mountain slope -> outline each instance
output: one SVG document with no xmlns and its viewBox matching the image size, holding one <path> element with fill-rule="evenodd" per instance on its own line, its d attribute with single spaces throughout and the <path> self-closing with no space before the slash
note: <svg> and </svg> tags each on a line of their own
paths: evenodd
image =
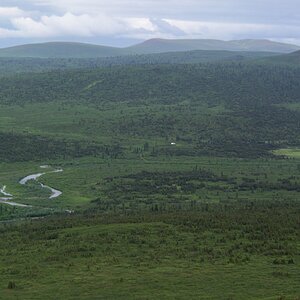
<svg viewBox="0 0 300 300">
<path fill-rule="evenodd" d="M 89 44 L 80 43 L 60 42 L 48 42 L 50 43 L 32 44 L 18 46 L 2 49 L 0 49 L 0 57 L 20 57 L 43 58 L 91 58 L 91 57 L 95 58 L 102 57 L 117 56 L 123 54 L 125 50 L 113 47 L 101 46 Z"/>
<path fill-rule="evenodd" d="M 229 43 L 233 45 L 236 45 L 242 51 L 269 51 L 273 52 L 290 53 L 294 51 L 300 50 L 300 46 L 289 44 L 277 42 L 272 41 L 263 39 L 248 39 L 246 40 L 242 40 L 230 41 Z"/>
<path fill-rule="evenodd" d="M 199 40 L 193 39 L 188 40 L 184 39 L 177 39 L 172 40 L 160 39 L 152 39 L 128 48 L 130 51 L 137 53 L 158 53 L 176 51 L 182 51 L 205 50 L 216 50 L 239 51 L 265 51 L 287 53 L 295 51 L 300 50 L 300 46 L 293 45 L 280 43 L 267 40 L 247 40 L 227 41 L 204 39 Z"/>
<path fill-rule="evenodd" d="M 268 57 L 263 59 L 260 59 L 259 62 L 265 62 L 274 64 L 291 65 L 296 66 L 300 66 L 300 51 L 295 51 L 297 52 L 289 53 L 291 54 L 280 55 L 272 57 Z"/>
</svg>

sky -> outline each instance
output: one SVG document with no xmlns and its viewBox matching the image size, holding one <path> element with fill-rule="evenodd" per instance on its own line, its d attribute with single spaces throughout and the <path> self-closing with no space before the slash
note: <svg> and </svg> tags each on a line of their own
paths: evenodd
<svg viewBox="0 0 300 300">
<path fill-rule="evenodd" d="M 14 45 L 50 41 L 74 41 L 124 47 L 151 38 L 186 38 L 231 40 L 238 39 L 268 39 L 300 45 L 300 0 L 178 0 L 25 0 L 0 0 L 0 48 Z"/>
</svg>

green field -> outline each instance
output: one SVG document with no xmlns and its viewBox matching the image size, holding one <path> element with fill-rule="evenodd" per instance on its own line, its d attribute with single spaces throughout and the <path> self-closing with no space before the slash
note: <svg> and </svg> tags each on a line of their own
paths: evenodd
<svg viewBox="0 0 300 300">
<path fill-rule="evenodd" d="M 277 155 L 278 155 L 294 158 L 300 158 L 300 149 L 296 148 L 289 148 L 285 149 L 282 149 L 276 150 L 273 152 Z"/>
</svg>

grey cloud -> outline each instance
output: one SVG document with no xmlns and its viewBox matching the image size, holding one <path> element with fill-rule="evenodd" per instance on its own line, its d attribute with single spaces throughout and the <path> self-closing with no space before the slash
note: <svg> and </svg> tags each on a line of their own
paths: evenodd
<svg viewBox="0 0 300 300">
<path fill-rule="evenodd" d="M 151 23 L 157 26 L 159 32 L 169 34 L 176 36 L 184 36 L 185 34 L 185 32 L 179 28 L 175 26 L 174 26 L 167 22 L 161 19 L 152 19 L 154 18 L 150 19 Z"/>
<path fill-rule="evenodd" d="M 89 37 L 98 42 L 103 37 L 111 36 L 113 40 L 122 37 L 141 39 L 152 37 L 171 37 L 235 39 L 246 38 L 266 38 L 299 43 L 300 37 L 300 5 L 299 0 L 216 0 L 187 0 L 183 1 L 173 0 L 50 0 L 1 0 L 0 7 L 16 7 L 23 11 L 23 16 L 0 17 L 0 40 L 12 38 L 24 39 L 48 37 L 50 39 L 77 36 L 79 40 Z M 97 30 L 93 27 L 103 28 Z"/>
</svg>

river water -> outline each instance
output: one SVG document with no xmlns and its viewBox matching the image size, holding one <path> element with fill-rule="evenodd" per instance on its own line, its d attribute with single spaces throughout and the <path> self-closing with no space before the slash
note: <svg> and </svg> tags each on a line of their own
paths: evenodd
<svg viewBox="0 0 300 300">
<path fill-rule="evenodd" d="M 50 173 L 54 173 L 63 172 L 63 170 L 61 169 L 57 169 L 53 171 L 52 171 L 34 174 L 29 175 L 21 179 L 19 182 L 22 185 L 26 185 L 29 181 L 33 180 L 37 182 L 41 185 L 42 188 L 50 190 L 51 192 L 49 199 L 54 199 L 62 195 L 62 192 L 49 186 L 45 185 L 39 181 L 39 178 L 44 175 Z M 13 206 L 26 207 L 32 207 L 32 206 L 14 202 L 10 201 L 13 199 L 13 195 L 7 192 L 6 191 L 6 186 L 2 186 L 4 187 L 0 189 L 0 194 L 1 194 L 5 197 L 0 197 L 0 203 L 1 203 Z M 43 169 L 51 168 L 50 167 L 50 166 L 39 166 Z"/>
</svg>

